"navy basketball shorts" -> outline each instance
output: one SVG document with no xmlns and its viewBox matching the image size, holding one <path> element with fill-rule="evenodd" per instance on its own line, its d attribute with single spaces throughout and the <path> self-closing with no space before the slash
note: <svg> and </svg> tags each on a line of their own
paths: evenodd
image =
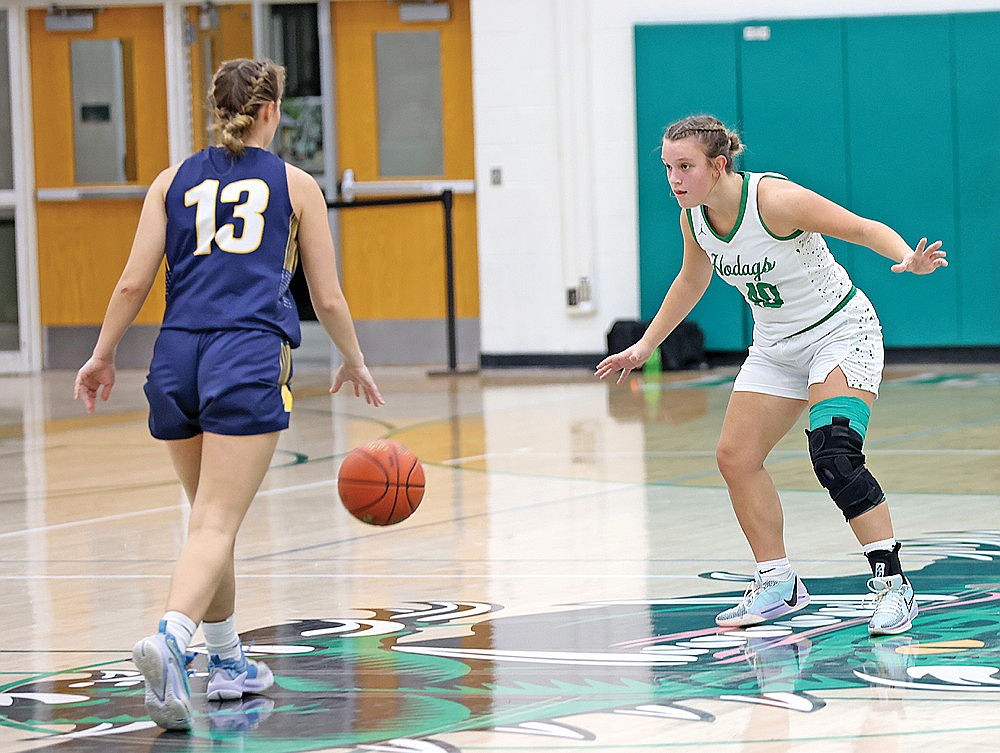
<svg viewBox="0 0 1000 753">
<path fill-rule="evenodd" d="M 291 376 L 291 352 L 288 343 L 276 333 L 251 330 L 226 330 L 199 332 L 163 329 L 158 336 L 144 390 L 150 407 L 149 426 L 151 434 L 157 439 L 174 440 L 191 438 L 205 432 L 227 435 L 255 435 L 284 430 L 288 427 L 292 403 L 289 381 Z"/>
</svg>

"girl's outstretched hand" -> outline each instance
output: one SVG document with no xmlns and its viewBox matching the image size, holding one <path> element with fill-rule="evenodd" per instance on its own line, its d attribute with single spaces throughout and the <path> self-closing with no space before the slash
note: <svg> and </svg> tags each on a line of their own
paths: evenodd
<svg viewBox="0 0 1000 753">
<path fill-rule="evenodd" d="M 922 238 L 914 250 L 908 252 L 899 263 L 892 266 L 891 270 L 896 273 L 909 272 L 916 274 L 930 274 L 938 268 L 949 266 L 945 258 L 946 254 L 941 248 L 943 243 L 939 240 L 927 246 L 927 238 Z"/>
<path fill-rule="evenodd" d="M 595 376 L 602 380 L 606 379 L 614 373 L 620 371 L 616 384 L 622 383 L 628 376 L 631 371 L 638 368 L 648 360 L 654 349 L 641 340 L 625 350 L 607 357 L 598 364 L 595 371 Z"/>
<path fill-rule="evenodd" d="M 353 383 L 355 397 L 360 397 L 363 391 L 366 403 L 378 407 L 385 403 L 376 384 L 367 367 L 363 365 L 359 367 L 349 367 L 342 364 L 335 373 L 334 380 L 329 392 L 336 395 L 346 381 Z"/>
</svg>

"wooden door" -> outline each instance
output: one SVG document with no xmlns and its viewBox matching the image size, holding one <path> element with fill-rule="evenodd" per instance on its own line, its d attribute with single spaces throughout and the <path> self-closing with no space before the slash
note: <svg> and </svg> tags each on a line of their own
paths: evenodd
<svg viewBox="0 0 1000 753">
<path fill-rule="evenodd" d="M 208 6 L 203 5 L 188 5 L 185 9 L 190 36 L 188 50 L 192 115 L 192 143 L 197 151 L 209 145 L 210 128 L 213 115 L 208 104 L 209 91 L 214 73 L 223 61 L 238 58 L 253 58 L 254 52 L 252 10 L 249 4 Z"/>
<path fill-rule="evenodd" d="M 380 0 L 332 3 L 337 99 L 337 140 L 339 168 L 353 170 L 357 181 L 397 180 L 401 179 L 468 180 L 474 179 L 471 50 L 471 30 L 468 0 L 451 0 L 449 21 L 409 23 L 400 20 L 400 6 Z M 439 204 L 414 205 L 340 210 L 341 246 L 344 288 L 356 320 L 427 320 L 444 318 L 446 310 L 443 213 Z M 380 159 L 380 93 L 377 73 L 379 34 L 436 33 L 440 43 L 441 107 L 443 142 L 441 172 L 404 176 L 385 164 L 385 138 Z M 454 213 L 456 317 L 478 317 L 478 278 L 474 195 L 456 195 Z"/>
<path fill-rule="evenodd" d="M 44 327 L 100 324 L 109 297 L 130 250 L 145 189 L 168 163 L 167 110 L 163 9 L 159 6 L 108 7 L 93 13 L 93 28 L 88 31 L 63 31 L 46 29 L 46 9 L 29 10 L 30 58 L 32 89 L 35 173 L 38 192 L 37 231 L 41 322 Z M 74 42 L 114 41 L 120 51 L 125 153 L 122 166 L 124 180 L 102 181 L 81 180 L 79 156 L 74 140 L 81 122 L 99 122 L 108 118 L 116 102 L 86 101 L 74 100 L 73 72 Z M 164 305 L 162 274 L 136 322 L 159 323 Z"/>
</svg>

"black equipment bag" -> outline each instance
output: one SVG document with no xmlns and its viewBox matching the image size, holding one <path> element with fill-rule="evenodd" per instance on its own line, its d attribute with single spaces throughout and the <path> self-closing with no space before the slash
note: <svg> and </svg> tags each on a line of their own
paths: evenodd
<svg viewBox="0 0 1000 753">
<path fill-rule="evenodd" d="M 662 370 L 678 370 L 705 369 L 709 367 L 704 348 L 704 334 L 698 325 L 693 321 L 684 319 L 660 346 Z"/>
<path fill-rule="evenodd" d="M 709 367 L 704 348 L 704 333 L 694 321 L 683 320 L 660 346 L 662 369 L 669 370 L 704 369 Z M 620 352 L 631 346 L 641 338 L 650 322 L 634 320 L 616 320 L 607 334 L 608 355 Z"/>
<path fill-rule="evenodd" d="M 620 352 L 635 344 L 643 335 L 649 322 L 635 320 L 618 320 L 613 323 L 607 335 L 608 356 Z"/>
</svg>

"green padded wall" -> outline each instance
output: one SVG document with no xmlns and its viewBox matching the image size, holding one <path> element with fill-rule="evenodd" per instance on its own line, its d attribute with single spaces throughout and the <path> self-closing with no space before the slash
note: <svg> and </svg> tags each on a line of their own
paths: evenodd
<svg viewBox="0 0 1000 753">
<path fill-rule="evenodd" d="M 737 64 L 734 26 L 729 24 L 684 26 L 636 26 L 635 31 L 636 70 L 636 111 L 639 191 L 640 299 L 641 317 L 652 318 L 680 267 L 683 247 L 680 232 L 680 209 L 669 191 L 659 153 L 664 128 L 670 123 L 691 114 L 709 111 L 728 122 L 734 122 L 738 115 L 736 82 L 732 74 Z M 705 332 L 707 345 L 716 350 L 737 350 L 744 347 L 748 317 L 745 304 L 740 294 L 718 279 L 713 279 L 708 291 L 691 316 Z"/>
<path fill-rule="evenodd" d="M 845 116 L 844 68 L 841 48 L 842 24 L 836 19 L 766 22 L 771 37 L 764 42 L 741 39 L 742 135 L 747 147 L 743 165 L 750 171 L 775 171 L 840 203 L 847 201 Z"/>
<path fill-rule="evenodd" d="M 748 149 L 743 163 L 749 171 L 775 171 L 843 205 L 848 199 L 847 147 L 845 126 L 846 100 L 842 46 L 843 25 L 839 19 L 761 22 L 770 29 L 770 39 L 763 41 L 741 39 L 742 133 Z M 835 239 L 828 239 L 831 249 L 841 263 L 850 268 L 851 245 Z M 777 90 L 774 81 L 782 82 Z"/>
<path fill-rule="evenodd" d="M 847 19 L 845 36 L 851 176 L 850 209 L 858 214 L 882 221 L 896 229 L 912 247 L 923 235 L 952 244 L 956 235 L 954 217 L 956 194 L 954 175 L 949 22 L 942 15 Z M 957 277 L 952 270 L 926 277 L 891 273 L 891 261 L 860 247 L 850 270 L 855 283 L 870 296 L 883 323 L 885 346 L 940 346 L 954 344 L 958 341 Z"/>
<path fill-rule="evenodd" d="M 1000 344 L 1000 182 L 997 177 L 997 169 L 1000 164 L 1000 140 L 995 136 L 1000 113 L 1000 88 L 997 84 L 998 50 L 1000 43 L 1000 14 L 991 14 L 958 15 L 954 17 L 956 167 L 960 192 L 956 210 L 957 234 L 946 247 L 952 266 L 947 270 L 958 280 L 959 298 L 953 302 L 959 312 L 959 342 L 968 345 Z"/>
<path fill-rule="evenodd" d="M 832 251 L 877 305 L 888 347 L 1000 345 L 1000 308 L 995 297 L 1000 285 L 1000 195 L 995 177 L 1000 151 L 992 130 L 1000 118 L 1000 90 L 994 82 L 1000 13 L 794 20 L 728 24 L 636 27 L 636 77 L 639 181 L 640 285 L 643 317 L 653 315 L 680 261 L 676 205 L 671 201 L 655 147 L 665 124 L 695 111 L 709 111 L 739 128 L 749 148 L 742 163 L 747 170 L 775 170 L 864 216 L 886 221 L 913 245 L 922 235 L 943 239 L 952 266 L 931 276 L 897 275 L 888 270 L 892 262 L 868 250 L 831 239 Z M 706 331 L 706 345 L 711 350 L 737 350 L 749 344 L 749 313 L 736 292 L 716 280 L 693 316 Z M 767 40 L 743 39 L 746 26 L 768 26 Z M 743 307 L 742 337 L 734 323 L 741 319 L 733 307 Z M 697 67 L 675 62 L 698 59 Z"/>
</svg>

